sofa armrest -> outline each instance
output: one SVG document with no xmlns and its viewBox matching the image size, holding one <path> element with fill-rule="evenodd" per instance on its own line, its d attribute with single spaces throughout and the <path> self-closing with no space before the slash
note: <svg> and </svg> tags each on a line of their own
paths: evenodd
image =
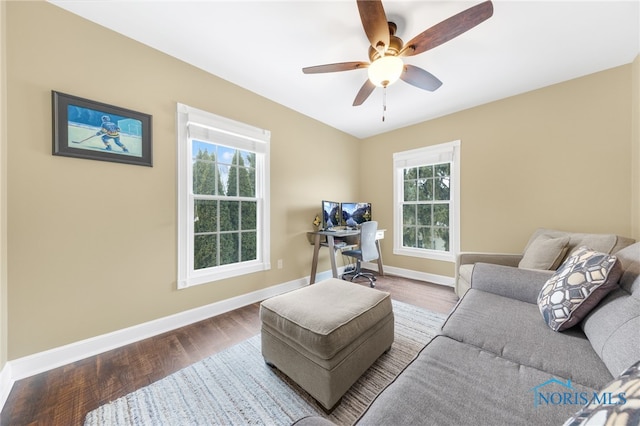
<svg viewBox="0 0 640 426">
<path fill-rule="evenodd" d="M 455 292 L 458 297 L 462 297 L 470 287 L 470 279 L 474 264 L 479 262 L 512 266 L 517 266 L 522 258 L 522 254 L 495 253 L 481 252 L 462 252 L 457 254 L 455 268 Z"/>
<path fill-rule="evenodd" d="M 310 415 L 297 420 L 291 426 L 338 426 L 330 420 L 317 415 Z"/>
<path fill-rule="evenodd" d="M 458 266 L 465 264 L 486 263 L 517 267 L 523 255 L 521 254 L 499 253 L 471 252 L 462 252 L 457 255 L 456 264 Z"/>
<path fill-rule="evenodd" d="M 544 284 L 556 271 L 523 269 L 515 267 L 482 263 L 477 263 L 474 268 L 472 275 L 471 288 L 480 290 L 526 302 L 536 304 L 538 295 Z"/>
</svg>

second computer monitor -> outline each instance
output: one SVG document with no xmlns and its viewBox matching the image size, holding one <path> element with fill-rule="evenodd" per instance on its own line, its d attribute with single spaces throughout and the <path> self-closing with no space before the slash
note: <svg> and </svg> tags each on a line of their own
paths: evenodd
<svg viewBox="0 0 640 426">
<path fill-rule="evenodd" d="M 332 201 L 324 200 L 322 202 L 323 217 L 322 220 L 322 229 L 330 229 L 337 226 L 341 226 L 340 203 Z"/>
<path fill-rule="evenodd" d="M 371 203 L 341 203 L 342 213 L 342 220 L 345 225 L 351 227 L 356 227 L 361 224 L 368 221 L 372 221 L 371 208 Z"/>
</svg>

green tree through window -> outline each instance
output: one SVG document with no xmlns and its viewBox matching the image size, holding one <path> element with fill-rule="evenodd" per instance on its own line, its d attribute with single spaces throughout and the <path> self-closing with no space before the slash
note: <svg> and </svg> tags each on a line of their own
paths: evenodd
<svg viewBox="0 0 640 426">
<path fill-rule="evenodd" d="M 420 248 L 435 250 L 449 251 L 450 240 L 449 235 L 450 167 L 450 163 L 442 163 L 433 165 L 405 168 L 403 172 L 404 179 L 403 183 L 404 193 L 402 208 L 403 228 L 403 247 Z"/>
<path fill-rule="evenodd" d="M 194 266 L 196 270 L 257 259 L 257 216 L 258 212 L 256 194 L 256 153 L 249 152 L 201 141 L 192 142 L 193 166 L 194 216 Z"/>
</svg>

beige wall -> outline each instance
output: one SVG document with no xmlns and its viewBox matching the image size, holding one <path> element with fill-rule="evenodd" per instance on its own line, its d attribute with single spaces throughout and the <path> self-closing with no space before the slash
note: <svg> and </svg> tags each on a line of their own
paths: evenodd
<svg viewBox="0 0 640 426">
<path fill-rule="evenodd" d="M 363 199 L 370 199 L 375 203 L 377 220 L 392 227 L 392 153 L 455 140 L 461 140 L 461 250 L 469 251 L 520 252 L 533 230 L 539 226 L 586 232 L 610 232 L 628 236 L 631 232 L 631 164 L 629 160 L 631 145 L 631 105 L 632 65 L 627 65 L 488 104 L 372 138 L 361 143 L 363 150 L 361 173 Z M 394 256 L 391 243 L 384 245 L 383 256 L 386 264 L 420 271 L 453 276 L 453 265 L 449 263 Z M 371 174 L 369 164 L 376 164 L 379 170 Z"/>
<path fill-rule="evenodd" d="M 7 338 L 8 334 L 7 327 L 8 323 L 7 310 L 8 305 L 7 300 L 7 223 L 6 204 L 7 192 L 6 187 L 7 181 L 6 177 L 7 167 L 6 153 L 7 141 L 6 110 L 7 112 L 6 95 L 7 91 L 6 76 L 6 6 L 5 2 L 0 2 L 0 371 L 7 362 Z"/>
<path fill-rule="evenodd" d="M 7 197 L 8 242 L 8 319 L 4 320 L 7 358 L 13 359 L 309 275 L 311 248 L 304 237 L 323 198 L 373 201 L 376 219 L 390 231 L 392 226 L 392 152 L 460 139 L 462 143 L 462 250 L 519 251 L 535 226 L 547 226 L 573 230 L 631 234 L 631 162 L 623 160 L 630 156 L 632 132 L 631 106 L 631 86 L 638 73 L 629 65 L 493 103 L 361 141 L 43 2 L 10 2 L 6 4 L 7 29 L 7 177 L 8 190 L 0 194 Z M 283 258 L 284 268 L 177 291 L 176 286 L 176 181 L 175 102 L 183 103 L 272 131 L 271 199 L 271 263 Z M 51 89 L 153 114 L 154 168 L 51 156 Z M 453 276 L 452 264 L 392 256 L 391 232 L 383 244 L 385 264 L 435 274 Z M 319 163 L 313 157 L 322 150 L 342 152 L 343 156 Z M 329 268 L 325 251 L 320 270 Z M 599 202 L 591 202 L 594 193 L 600 195 Z M 103 60 L 112 53 L 114 61 Z"/>
<path fill-rule="evenodd" d="M 357 182 L 357 173 L 352 164 L 356 159 L 358 145 L 354 138 L 51 5 L 43 2 L 10 2 L 6 4 L 8 16 L 8 153 L 9 283 L 8 358 L 13 359 L 309 275 L 312 250 L 305 237 L 323 198 L 354 199 L 356 185 L 352 188 L 344 182 Z M 175 127 L 176 101 L 271 131 L 271 256 L 274 270 L 178 291 L 176 287 L 176 154 Z M 153 118 L 153 168 L 51 156 L 51 89 L 151 114 Z M 321 150 L 343 152 L 341 157 L 318 164 L 313 155 Z M 321 271 L 329 268 L 327 253 L 323 253 Z M 277 259 L 283 259 L 284 269 L 275 269 Z"/>
</svg>

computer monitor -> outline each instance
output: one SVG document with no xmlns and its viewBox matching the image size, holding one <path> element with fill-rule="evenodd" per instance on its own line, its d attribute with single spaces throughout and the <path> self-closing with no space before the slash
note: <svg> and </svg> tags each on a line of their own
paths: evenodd
<svg viewBox="0 0 640 426">
<path fill-rule="evenodd" d="M 349 227 L 356 227 L 361 224 L 368 221 L 372 221 L 371 208 L 371 203 L 341 203 L 342 215 L 342 220 L 343 224 Z"/>
<path fill-rule="evenodd" d="M 322 229 L 330 229 L 337 226 L 341 226 L 341 216 L 340 203 L 338 202 L 323 200 L 322 203 L 323 218 L 322 219 Z"/>
</svg>

